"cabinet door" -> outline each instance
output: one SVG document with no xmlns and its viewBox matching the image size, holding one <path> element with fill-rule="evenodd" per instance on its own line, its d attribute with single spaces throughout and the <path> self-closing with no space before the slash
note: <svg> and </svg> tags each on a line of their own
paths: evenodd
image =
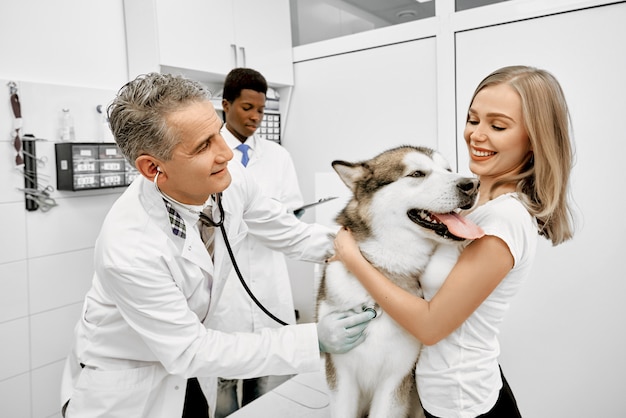
<svg viewBox="0 0 626 418">
<path fill-rule="evenodd" d="M 237 65 L 256 69 L 263 74 L 270 84 L 289 86 L 293 84 L 293 70 L 292 47 L 289 0 L 274 0 L 270 1 L 248 0 L 233 0 L 233 11 L 235 23 L 235 42 L 237 46 L 238 61 Z"/>
<path fill-rule="evenodd" d="M 226 74 L 235 64 L 235 51 L 233 31 L 233 12 L 231 2 L 219 0 L 156 0 L 156 13 L 160 59 L 160 65 L 218 74 Z"/>
</svg>

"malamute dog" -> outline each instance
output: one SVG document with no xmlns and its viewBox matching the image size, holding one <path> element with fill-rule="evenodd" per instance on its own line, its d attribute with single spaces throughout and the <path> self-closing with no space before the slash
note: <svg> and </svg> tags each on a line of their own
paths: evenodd
<svg viewBox="0 0 626 418">
<path fill-rule="evenodd" d="M 396 284 L 416 295 L 422 296 L 419 280 L 437 244 L 457 244 L 465 239 L 480 237 L 480 229 L 457 215 L 456 210 L 471 208 L 477 200 L 479 184 L 477 179 L 464 177 L 451 171 L 449 164 L 438 152 L 424 147 L 403 146 L 386 151 L 371 160 L 356 163 L 335 161 L 331 164 L 344 183 L 351 189 L 353 197 L 336 218 L 338 224 L 350 228 L 364 256 Z M 404 418 L 410 416 L 423 416 L 419 404 L 413 375 L 421 344 L 380 309 L 355 277 L 351 276 L 340 262 L 331 262 L 326 267 L 319 287 L 316 314 L 318 318 L 334 311 L 375 309 L 377 316 L 367 327 L 367 340 L 346 354 L 326 355 L 326 375 L 331 394 L 331 417 L 336 418 Z"/>
</svg>

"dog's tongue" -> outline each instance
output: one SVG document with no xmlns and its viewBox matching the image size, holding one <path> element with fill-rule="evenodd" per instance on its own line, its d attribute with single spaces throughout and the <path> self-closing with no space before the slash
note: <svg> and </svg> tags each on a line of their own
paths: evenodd
<svg viewBox="0 0 626 418">
<path fill-rule="evenodd" d="M 480 227 L 464 217 L 456 213 L 452 212 L 451 213 L 441 214 L 433 214 L 438 220 L 445 224 L 450 232 L 459 238 L 472 239 L 477 239 L 484 236 L 484 231 Z"/>
</svg>

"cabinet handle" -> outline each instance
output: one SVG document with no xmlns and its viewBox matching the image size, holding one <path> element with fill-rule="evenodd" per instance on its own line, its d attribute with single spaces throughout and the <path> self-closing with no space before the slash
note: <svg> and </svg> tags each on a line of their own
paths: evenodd
<svg viewBox="0 0 626 418">
<path fill-rule="evenodd" d="M 246 62 L 245 47 L 239 47 L 241 53 L 242 59 L 242 61 L 243 67 L 246 67 Z"/>
<path fill-rule="evenodd" d="M 234 64 L 233 68 L 239 67 L 238 66 L 237 48 L 236 44 L 230 44 L 233 54 L 233 60 Z"/>
</svg>

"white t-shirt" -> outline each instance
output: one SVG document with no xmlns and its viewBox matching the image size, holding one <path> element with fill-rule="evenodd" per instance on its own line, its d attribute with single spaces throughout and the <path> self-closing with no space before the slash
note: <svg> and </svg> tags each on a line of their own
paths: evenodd
<svg viewBox="0 0 626 418">
<path fill-rule="evenodd" d="M 486 234 L 499 237 L 507 244 L 514 259 L 514 267 L 490 295 L 462 325 L 437 344 L 423 347 L 416 369 L 417 385 L 423 407 L 432 415 L 449 418 L 469 418 L 488 412 L 495 404 L 502 384 L 498 362 L 500 350 L 498 341 L 499 327 L 512 299 L 528 275 L 535 256 L 538 233 L 536 221 L 517 198 L 516 192 L 500 196 L 479 207 L 467 217 L 482 227 Z M 421 279 L 425 299 L 430 300 L 440 288 L 457 260 L 462 247 L 439 245 Z"/>
</svg>

